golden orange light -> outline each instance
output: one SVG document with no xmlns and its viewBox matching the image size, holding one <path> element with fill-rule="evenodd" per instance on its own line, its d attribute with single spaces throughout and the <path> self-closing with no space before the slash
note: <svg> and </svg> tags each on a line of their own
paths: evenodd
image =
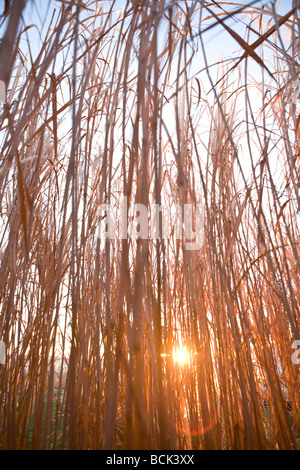
<svg viewBox="0 0 300 470">
<path fill-rule="evenodd" d="M 190 353 L 186 347 L 177 347 L 173 349 L 173 354 L 172 354 L 174 362 L 180 366 L 183 366 L 188 364 L 190 360 Z"/>
</svg>

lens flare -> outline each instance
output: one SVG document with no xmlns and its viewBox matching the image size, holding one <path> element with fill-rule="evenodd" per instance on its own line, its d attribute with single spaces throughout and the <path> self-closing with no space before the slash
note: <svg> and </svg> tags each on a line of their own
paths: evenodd
<svg viewBox="0 0 300 470">
<path fill-rule="evenodd" d="M 183 366 L 188 364 L 190 360 L 190 354 L 187 348 L 185 347 L 175 347 L 173 351 L 173 355 L 172 353 L 174 363 L 175 363 L 180 366 Z"/>
</svg>

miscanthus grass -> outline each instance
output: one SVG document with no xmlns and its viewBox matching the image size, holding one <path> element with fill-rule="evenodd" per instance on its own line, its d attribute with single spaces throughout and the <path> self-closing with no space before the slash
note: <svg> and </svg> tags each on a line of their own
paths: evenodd
<svg viewBox="0 0 300 470">
<path fill-rule="evenodd" d="M 0 106 L 0 338 L 6 345 L 6 362 L 0 365 L 0 449 L 294 449 L 299 447 L 300 425 L 299 363 L 294 341 L 300 340 L 299 237 L 299 113 L 297 98 L 300 55 L 299 39 L 300 7 L 298 0 L 283 6 L 269 2 L 236 3 L 192 0 L 56 1 L 44 2 L 13 0 L 1 3 L 0 79 L 6 86 L 6 103 Z M 167 239 L 99 239 L 100 204 L 115 206 L 126 196 L 128 204 L 157 204 L 167 206 L 201 203 L 204 211 L 204 237 L 201 249 L 187 251 L 185 238 L 177 239 L 173 229 Z M 224 38 L 234 45 L 235 54 L 214 62 L 212 53 Z M 120 220 L 116 220 L 116 232 L 121 233 Z"/>
</svg>

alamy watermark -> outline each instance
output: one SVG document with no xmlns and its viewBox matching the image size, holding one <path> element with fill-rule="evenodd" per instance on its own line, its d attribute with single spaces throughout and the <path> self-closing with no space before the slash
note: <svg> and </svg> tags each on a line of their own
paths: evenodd
<svg viewBox="0 0 300 470">
<path fill-rule="evenodd" d="M 1 339 L 0 342 L 0 364 L 5 364 L 6 360 L 6 349 L 5 344 Z"/>
<path fill-rule="evenodd" d="M 1 80 L 0 81 L 0 103 L 6 104 L 6 89 L 5 82 Z"/>
<path fill-rule="evenodd" d="M 292 345 L 292 349 L 296 349 L 292 355 L 292 360 L 293 364 L 298 365 L 300 365 L 300 340 L 295 340 Z"/>
<path fill-rule="evenodd" d="M 127 196 L 123 200 L 119 205 L 113 206 L 109 204 L 101 204 L 98 212 L 99 220 L 99 228 L 98 237 L 102 240 L 107 238 L 111 240 L 132 238 L 133 239 L 149 239 L 154 240 L 174 238 L 177 240 L 185 237 L 185 246 L 186 250 L 198 250 L 203 246 L 204 240 L 204 212 L 202 204 L 184 204 L 183 207 L 177 203 L 173 206 L 163 206 L 156 204 L 152 204 L 148 207 L 142 204 L 134 204 L 132 208 L 127 206 Z"/>
<path fill-rule="evenodd" d="M 292 82 L 293 91 L 291 97 L 293 103 L 296 105 L 300 103 L 300 80 L 296 80 Z"/>
</svg>

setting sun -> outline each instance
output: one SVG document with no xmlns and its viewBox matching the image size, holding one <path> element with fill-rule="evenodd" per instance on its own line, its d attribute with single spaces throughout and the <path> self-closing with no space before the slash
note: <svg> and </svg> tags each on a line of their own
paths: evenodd
<svg viewBox="0 0 300 470">
<path fill-rule="evenodd" d="M 180 366 L 183 366 L 189 363 L 190 359 L 190 354 L 187 348 L 185 347 L 177 347 L 173 349 L 173 354 L 172 354 L 174 362 Z"/>
</svg>

